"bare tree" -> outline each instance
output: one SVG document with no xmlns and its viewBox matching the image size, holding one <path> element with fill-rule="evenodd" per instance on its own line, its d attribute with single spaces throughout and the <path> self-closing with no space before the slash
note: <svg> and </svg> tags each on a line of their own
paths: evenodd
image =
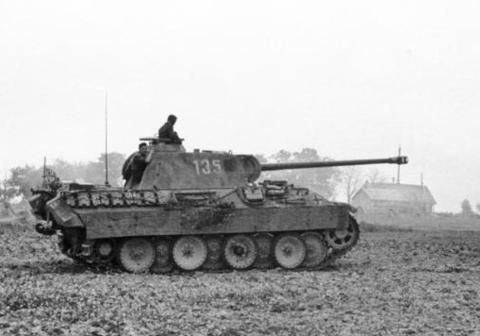
<svg viewBox="0 0 480 336">
<path fill-rule="evenodd" d="M 290 162 L 292 158 L 292 153 L 291 153 L 283 149 L 272 155 L 271 156 L 274 160 L 276 162 Z"/>
<path fill-rule="evenodd" d="M 470 203 L 468 199 L 466 199 L 462 201 L 461 206 L 462 211 L 462 215 L 467 216 L 471 216 L 473 213 L 473 211 Z"/>
<path fill-rule="evenodd" d="M 0 189 L 0 202 L 7 201 L 12 197 L 15 195 L 16 191 L 13 187 L 9 185 L 7 177 L 5 177 L 2 182 L 1 180 Z"/>
<path fill-rule="evenodd" d="M 341 179 L 342 183 L 342 188 L 345 195 L 348 203 L 351 203 L 352 198 L 361 186 L 362 180 L 362 173 L 360 167 L 350 166 L 342 169 L 342 175 Z"/>
<path fill-rule="evenodd" d="M 367 175 L 366 176 L 366 180 L 370 182 L 368 183 L 382 183 L 386 181 L 386 177 L 382 174 L 378 168 L 373 168 L 369 170 Z"/>
</svg>

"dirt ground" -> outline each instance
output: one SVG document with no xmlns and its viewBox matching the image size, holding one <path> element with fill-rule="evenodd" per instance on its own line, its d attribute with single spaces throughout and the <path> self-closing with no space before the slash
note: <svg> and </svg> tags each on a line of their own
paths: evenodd
<svg viewBox="0 0 480 336">
<path fill-rule="evenodd" d="M 459 214 L 453 215 L 443 215 L 435 214 L 431 216 L 422 216 L 400 215 L 395 216 L 381 215 L 364 215 L 356 214 L 355 216 L 359 222 L 364 222 L 376 224 L 378 226 L 391 226 L 397 228 L 431 231 L 480 231 L 480 215 L 467 216 L 463 216 Z"/>
<path fill-rule="evenodd" d="M 363 232 L 358 246 L 346 257 L 336 262 L 335 266 L 323 271 L 288 272 L 280 269 L 265 271 L 254 270 L 242 272 L 214 273 L 197 272 L 189 274 L 157 275 L 148 274 L 134 275 L 109 271 L 95 271 L 73 263 L 61 255 L 55 245 L 55 239 L 8 227 L 0 227 L 0 335 L 480 335 L 480 232 L 412 231 Z"/>
</svg>

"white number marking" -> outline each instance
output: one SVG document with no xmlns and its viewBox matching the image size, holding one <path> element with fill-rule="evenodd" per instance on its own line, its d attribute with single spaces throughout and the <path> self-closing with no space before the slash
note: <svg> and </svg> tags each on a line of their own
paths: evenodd
<svg viewBox="0 0 480 336">
<path fill-rule="evenodd" d="M 212 160 L 213 170 L 214 173 L 220 173 L 222 171 L 221 164 L 220 160 Z"/>
<path fill-rule="evenodd" d="M 210 164 L 209 160 L 207 159 L 202 159 L 201 162 L 202 168 L 202 172 L 207 175 L 211 173 Z"/>
<path fill-rule="evenodd" d="M 222 172 L 221 160 L 211 160 L 211 162 L 207 159 L 203 159 L 201 160 L 193 160 L 193 162 L 195 166 L 195 170 L 198 175 L 208 175 L 212 173 L 216 173 L 217 174 Z"/>
<path fill-rule="evenodd" d="M 194 163 L 197 175 L 200 175 L 199 163 L 198 160 L 193 160 L 193 164 Z"/>
</svg>

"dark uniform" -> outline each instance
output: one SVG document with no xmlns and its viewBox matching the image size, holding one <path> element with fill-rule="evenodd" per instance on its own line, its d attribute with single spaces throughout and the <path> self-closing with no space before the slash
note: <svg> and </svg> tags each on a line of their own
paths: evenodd
<svg viewBox="0 0 480 336">
<path fill-rule="evenodd" d="M 126 181 L 125 184 L 127 183 L 131 176 L 131 164 L 134 156 L 138 154 L 139 153 L 138 151 L 133 153 L 125 160 L 125 161 L 122 167 L 122 175 L 124 180 Z"/>
<path fill-rule="evenodd" d="M 158 135 L 161 140 L 165 139 L 166 143 L 173 144 L 181 144 L 182 141 L 174 130 L 174 125 L 176 121 L 176 117 L 172 115 L 171 114 L 168 118 L 167 122 L 159 129 Z"/>
<path fill-rule="evenodd" d="M 150 159 L 150 155 L 148 155 L 146 144 L 139 144 L 139 151 L 134 153 L 126 160 L 122 169 L 122 175 L 126 181 L 125 188 L 129 189 L 134 187 L 140 183 L 144 172 L 147 165 Z"/>
<path fill-rule="evenodd" d="M 138 152 L 132 159 L 131 164 L 131 168 L 130 186 L 132 187 L 139 184 L 141 181 L 144 172 L 147 165 L 147 160 L 146 162 L 147 155 L 140 152 Z"/>
</svg>

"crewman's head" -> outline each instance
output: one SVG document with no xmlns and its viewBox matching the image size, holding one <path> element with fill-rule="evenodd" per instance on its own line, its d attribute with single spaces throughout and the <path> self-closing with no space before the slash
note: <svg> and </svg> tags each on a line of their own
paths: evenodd
<svg viewBox="0 0 480 336">
<path fill-rule="evenodd" d="M 174 125 L 177 119 L 177 117 L 175 115 L 171 114 L 170 116 L 169 114 L 167 121 L 168 119 L 168 122 L 172 124 L 173 125 Z"/>
<path fill-rule="evenodd" d="M 138 149 L 139 147 L 139 152 L 144 153 L 146 153 L 148 150 L 147 144 L 144 142 L 143 142 L 139 144 Z"/>
</svg>

